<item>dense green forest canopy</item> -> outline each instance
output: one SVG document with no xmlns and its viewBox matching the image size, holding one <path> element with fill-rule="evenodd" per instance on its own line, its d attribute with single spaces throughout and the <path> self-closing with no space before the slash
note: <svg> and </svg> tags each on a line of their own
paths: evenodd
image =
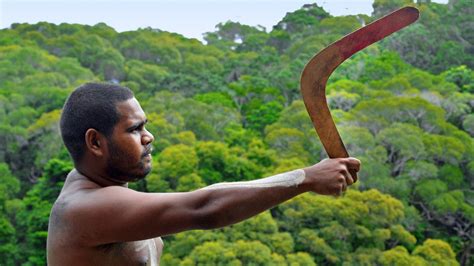
<svg viewBox="0 0 474 266">
<path fill-rule="evenodd" d="M 36 24 L 14 24 L 0 33 L 0 265 L 46 265 L 45 244 L 50 209 L 73 165 L 57 131 L 63 101 L 74 88 L 87 81 L 102 81 L 118 83 L 132 89 L 148 115 L 149 130 L 156 136 L 153 171 L 146 179 L 130 186 L 137 190 L 153 192 L 189 191 L 216 182 L 254 179 L 315 163 L 326 157 L 307 114 L 299 92 L 299 75 L 309 58 L 324 47 L 346 34 L 403 5 L 416 5 L 421 11 L 421 18 L 417 23 L 362 51 L 340 66 L 329 81 L 327 90 L 329 105 L 350 154 L 361 159 L 363 166 L 358 183 L 343 197 L 337 199 L 309 194 L 303 195 L 247 221 L 219 230 L 186 232 L 165 238 L 164 265 L 473 265 L 474 236 L 474 70 L 474 6 L 470 0 L 450 0 L 448 4 L 439 4 L 426 0 L 375 0 L 373 15 L 333 16 L 314 3 L 286 14 L 270 31 L 230 21 L 218 24 L 214 32 L 205 33 L 205 43 L 176 34 L 150 28 L 120 33 L 103 23 L 92 26 L 41 22 Z"/>
</svg>

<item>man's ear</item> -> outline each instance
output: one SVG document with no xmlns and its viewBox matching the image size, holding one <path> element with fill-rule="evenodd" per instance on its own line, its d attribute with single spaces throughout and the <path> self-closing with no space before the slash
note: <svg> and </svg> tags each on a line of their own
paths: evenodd
<svg viewBox="0 0 474 266">
<path fill-rule="evenodd" d="M 104 136 L 99 132 L 96 129 L 90 128 L 86 131 L 85 136 L 85 142 L 87 149 L 88 150 L 94 155 L 99 157 L 104 156 L 106 147 L 106 144 Z"/>
</svg>

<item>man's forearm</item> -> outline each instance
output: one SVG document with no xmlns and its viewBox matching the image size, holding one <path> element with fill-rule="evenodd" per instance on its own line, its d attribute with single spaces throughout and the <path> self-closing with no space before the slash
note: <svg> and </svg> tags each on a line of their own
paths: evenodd
<svg viewBox="0 0 474 266">
<path fill-rule="evenodd" d="M 209 186 L 195 192 L 206 193 L 206 203 L 202 207 L 202 219 L 201 223 L 204 229 L 209 229 L 216 228 L 232 224 L 248 218 L 266 210 L 291 198 L 309 190 L 304 184 L 305 178 L 305 173 L 302 169 L 293 171 L 261 179 L 251 181 L 241 182 L 220 183 Z"/>
<path fill-rule="evenodd" d="M 254 180 L 250 181 L 236 182 L 227 182 L 214 184 L 202 189 L 216 189 L 239 188 L 259 188 L 282 187 L 296 187 L 302 184 L 305 178 L 305 172 L 301 169 L 296 170 L 284 173 L 261 179 Z"/>
</svg>

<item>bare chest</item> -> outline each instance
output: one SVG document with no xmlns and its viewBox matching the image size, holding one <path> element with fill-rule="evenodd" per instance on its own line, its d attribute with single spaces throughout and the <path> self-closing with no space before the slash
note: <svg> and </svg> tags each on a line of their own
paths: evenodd
<svg viewBox="0 0 474 266">
<path fill-rule="evenodd" d="M 148 239 L 150 240 L 137 241 L 122 243 L 113 244 L 107 247 L 104 247 L 104 251 L 110 259 L 114 261 L 114 265 L 137 265 L 158 266 L 162 248 L 162 244 L 161 239 Z"/>
<path fill-rule="evenodd" d="M 160 238 L 147 240 L 111 244 L 98 247 L 90 248 L 85 248 L 72 245 L 66 241 L 50 241 L 48 244 L 48 265 L 105 265 L 119 266 L 123 265 L 150 266 L 158 266 L 163 246 L 162 242 Z"/>
</svg>

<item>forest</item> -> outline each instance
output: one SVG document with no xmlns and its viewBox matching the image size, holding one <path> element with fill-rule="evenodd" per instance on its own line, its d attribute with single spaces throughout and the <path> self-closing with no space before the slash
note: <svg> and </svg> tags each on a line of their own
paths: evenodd
<svg viewBox="0 0 474 266">
<path fill-rule="evenodd" d="M 296 10 L 290 10 L 271 30 L 230 21 L 219 23 L 213 32 L 204 33 L 204 42 L 154 28 L 142 28 L 134 31 L 118 32 L 104 23 L 93 25 L 39 23 L 35 24 L 17 23 L 0 31 L 0 265 L 46 265 L 46 244 L 48 221 L 51 208 L 73 163 L 61 140 L 58 124 L 62 106 L 71 91 L 85 82 L 96 81 L 116 83 L 130 88 L 141 103 L 149 121 L 147 129 L 154 134 L 153 171 L 143 180 L 130 184 L 130 188 L 148 192 L 190 191 L 217 182 L 255 179 L 311 165 L 327 157 L 313 127 L 302 100 L 299 87 L 300 74 L 305 64 L 314 54 L 341 37 L 402 6 L 414 5 L 422 12 L 418 22 L 355 55 L 342 64 L 330 78 L 327 88 L 327 99 L 337 126 L 350 154 L 362 161 L 361 179 L 340 198 L 310 194 L 304 194 L 246 221 L 219 230 L 189 231 L 166 237 L 161 265 L 473 265 L 474 259 L 474 15 L 472 0 L 451 0 L 445 5 L 426 0 L 374 0 L 372 15 L 333 16 L 316 4 L 307 4 Z"/>
</svg>

